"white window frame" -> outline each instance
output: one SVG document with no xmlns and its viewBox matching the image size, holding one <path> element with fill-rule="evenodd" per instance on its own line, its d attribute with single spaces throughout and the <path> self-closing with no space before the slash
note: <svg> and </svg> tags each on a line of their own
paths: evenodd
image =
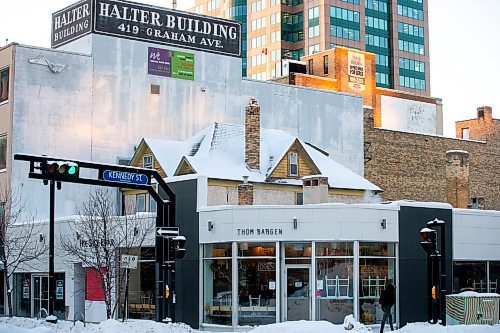
<svg viewBox="0 0 500 333">
<path fill-rule="evenodd" d="M 140 194 L 136 194 L 135 212 L 137 213 L 140 212 L 146 212 L 146 194 L 144 193 Z M 139 198 L 142 198 L 143 202 L 143 205 L 141 211 L 138 203 L 139 202 Z"/>
<path fill-rule="evenodd" d="M 144 155 L 143 158 L 143 166 L 144 168 L 153 169 L 154 160 L 152 155 Z M 147 164 L 146 159 L 148 159 L 150 158 L 151 160 L 150 164 L 149 161 Z"/>
<path fill-rule="evenodd" d="M 299 175 L 298 154 L 297 152 L 289 152 L 288 157 L 288 175 L 291 176 L 297 176 Z M 295 167 L 295 170 L 293 170 L 293 167 Z"/>
</svg>

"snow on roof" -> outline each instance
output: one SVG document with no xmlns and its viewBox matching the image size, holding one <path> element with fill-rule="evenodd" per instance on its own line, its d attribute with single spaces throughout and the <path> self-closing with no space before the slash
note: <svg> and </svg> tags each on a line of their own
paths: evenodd
<svg viewBox="0 0 500 333">
<path fill-rule="evenodd" d="M 328 177 L 329 187 L 336 188 L 381 191 L 381 189 L 364 178 L 338 163 L 316 149 L 290 134 L 280 130 L 261 128 L 260 165 L 260 170 L 249 170 L 245 162 L 245 129 L 243 125 L 215 123 L 186 141 L 177 141 L 154 139 L 144 139 L 154 154 L 157 160 L 169 177 L 173 175 L 183 156 L 195 170 L 197 174 L 217 179 L 236 180 L 242 180 L 244 176 L 249 176 L 248 182 L 269 182 L 268 177 L 277 164 L 285 155 L 292 144 L 298 140 L 320 171 L 322 175 Z M 275 183 L 294 185 L 301 185 L 302 181 L 298 179 L 276 179 Z"/>
</svg>

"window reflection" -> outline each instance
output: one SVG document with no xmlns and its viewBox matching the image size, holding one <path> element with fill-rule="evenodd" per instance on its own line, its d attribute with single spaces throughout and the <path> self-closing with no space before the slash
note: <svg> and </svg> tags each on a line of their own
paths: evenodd
<svg viewBox="0 0 500 333">
<path fill-rule="evenodd" d="M 353 280 L 353 259 L 345 259 L 323 258 L 317 260 L 316 292 L 317 304 L 317 316 L 319 320 L 326 320 L 336 324 L 342 323 L 345 317 L 353 312 L 353 288 L 352 284 Z"/>
<path fill-rule="evenodd" d="M 211 259 L 207 260 L 204 260 L 204 323 L 227 325 L 231 325 L 232 309 L 231 311 L 232 299 L 232 278 L 231 274 L 232 270 L 231 259 Z"/>
<path fill-rule="evenodd" d="M 377 324 L 381 322 L 383 313 L 379 303 L 379 298 L 382 290 L 385 290 L 387 284 L 394 284 L 395 278 L 395 258 L 369 258 L 372 257 L 393 257 L 395 254 L 394 244 L 390 243 L 360 243 L 359 254 L 360 252 L 359 267 L 360 274 L 359 289 L 359 305 L 360 321 L 365 324 Z M 395 306 L 392 310 L 393 319 L 395 317 Z"/>
</svg>

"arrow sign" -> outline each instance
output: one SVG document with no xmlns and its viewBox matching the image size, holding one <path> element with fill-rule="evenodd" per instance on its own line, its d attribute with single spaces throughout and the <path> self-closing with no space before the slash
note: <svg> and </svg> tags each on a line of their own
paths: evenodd
<svg viewBox="0 0 500 333">
<path fill-rule="evenodd" d="M 159 227 L 161 228 L 157 228 L 157 233 L 159 236 L 166 237 L 175 237 L 179 236 L 179 228 L 177 227 Z"/>
</svg>

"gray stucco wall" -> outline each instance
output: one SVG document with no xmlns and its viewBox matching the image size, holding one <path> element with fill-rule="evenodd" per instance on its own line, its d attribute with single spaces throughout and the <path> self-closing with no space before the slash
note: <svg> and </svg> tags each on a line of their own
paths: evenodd
<svg viewBox="0 0 500 333">
<path fill-rule="evenodd" d="M 329 152 L 331 157 L 359 174 L 363 174 L 363 157 L 362 102 L 361 97 L 241 78 L 241 59 L 197 51 L 188 50 L 105 36 L 87 36 L 85 41 L 66 45 L 64 49 L 87 53 L 91 43 L 91 55 L 28 47 L 19 47 L 16 56 L 13 153 L 44 154 L 116 164 L 117 157 L 131 157 L 134 148 L 144 136 L 180 140 L 186 139 L 215 121 L 242 124 L 244 108 L 253 95 L 261 106 L 261 123 L 263 127 L 285 130 Z M 195 53 L 195 81 L 148 75 L 148 46 Z M 30 208 L 36 210 L 40 219 L 47 215 L 48 200 L 39 200 L 46 197 L 48 191 L 38 182 L 27 180 L 28 165 L 24 162 L 14 162 L 13 186 L 24 184 L 24 189 L 35 195 L 38 199 L 29 199 Z M 57 212 L 59 216 L 73 214 L 78 197 L 87 195 L 88 186 L 65 184 L 57 194 Z M 60 73 L 55 74 L 46 66 L 27 63 L 42 54 L 52 62 L 67 65 Z M 160 85 L 160 95 L 150 94 L 151 84 Z"/>
</svg>

